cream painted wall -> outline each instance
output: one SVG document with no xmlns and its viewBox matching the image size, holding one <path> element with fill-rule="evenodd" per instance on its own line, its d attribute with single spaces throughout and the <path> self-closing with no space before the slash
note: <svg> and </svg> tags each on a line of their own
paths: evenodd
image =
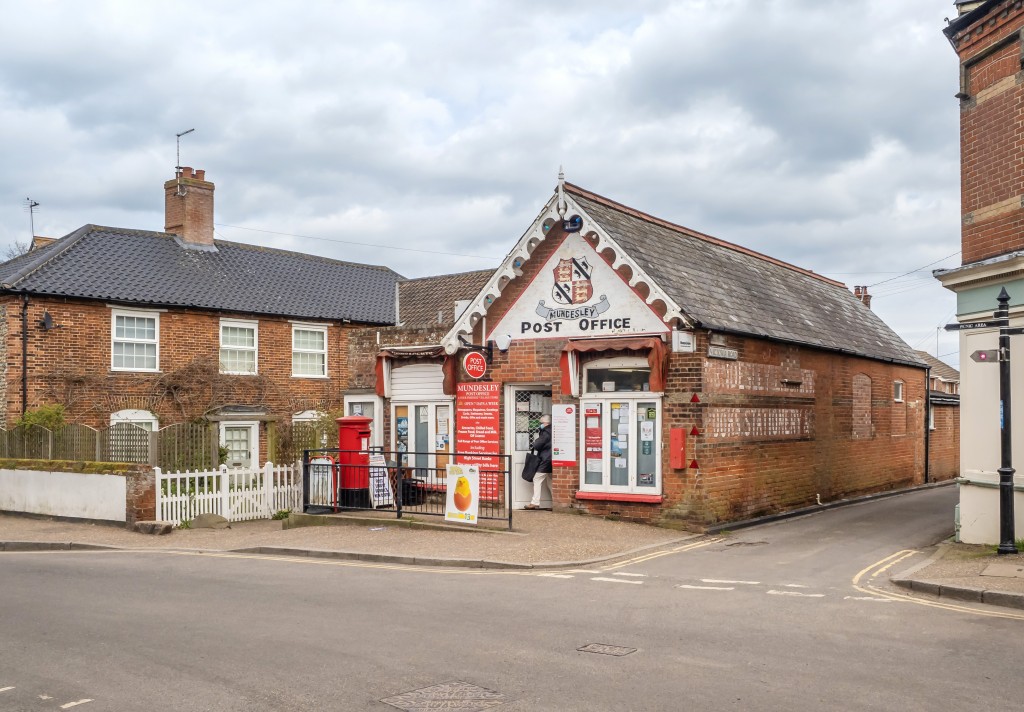
<svg viewBox="0 0 1024 712">
<path fill-rule="evenodd" d="M 122 522 L 126 522 L 126 478 L 118 475 L 88 474 L 6 469 L 0 471 L 0 511 L 18 512 L 56 516 Z"/>
<path fill-rule="evenodd" d="M 1000 540 L 999 523 L 999 501 L 998 476 L 979 475 L 971 478 L 972 483 L 961 480 L 960 489 L 960 541 L 971 544 L 998 544 Z M 1015 540 L 1024 537 L 1024 478 L 1015 476 L 1014 510 L 1015 520 Z"/>
<path fill-rule="evenodd" d="M 960 332 L 961 344 L 961 362 L 960 410 L 961 426 L 960 443 L 962 476 L 969 477 L 981 473 L 995 473 L 1000 465 L 999 387 L 999 365 L 995 363 L 976 363 L 968 357 L 976 350 L 997 348 L 998 337 L 996 329 Z M 1011 417 L 1013 466 L 1020 471 L 1024 465 L 1024 336 L 1011 337 Z M 1011 326 L 1024 326 L 1024 319 L 1012 319 Z"/>
</svg>

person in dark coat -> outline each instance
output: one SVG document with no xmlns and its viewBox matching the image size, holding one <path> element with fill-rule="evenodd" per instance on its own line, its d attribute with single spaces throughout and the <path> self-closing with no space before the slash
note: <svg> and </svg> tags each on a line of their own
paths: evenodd
<svg viewBox="0 0 1024 712">
<path fill-rule="evenodd" d="M 533 510 L 540 509 L 540 503 L 545 482 L 550 496 L 551 492 L 552 455 L 550 426 L 551 420 L 550 415 L 542 415 L 540 419 L 540 431 L 532 447 L 534 453 L 538 459 L 538 465 L 533 481 L 533 495 L 530 503 L 524 508 Z"/>
</svg>

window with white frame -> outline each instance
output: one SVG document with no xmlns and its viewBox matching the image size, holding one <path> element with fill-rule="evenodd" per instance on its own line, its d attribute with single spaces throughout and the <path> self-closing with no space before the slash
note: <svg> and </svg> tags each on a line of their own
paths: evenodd
<svg viewBox="0 0 1024 712">
<path fill-rule="evenodd" d="M 893 381 L 893 393 L 894 401 L 899 402 L 903 402 L 904 383 L 901 381 Z"/>
<path fill-rule="evenodd" d="M 397 402 L 392 404 L 392 436 L 393 450 L 399 454 L 401 466 L 415 468 L 414 475 L 425 478 L 435 477 L 449 462 L 449 454 L 454 451 L 452 402 L 438 402 L 408 403 Z"/>
<path fill-rule="evenodd" d="M 158 430 L 158 418 L 151 412 L 146 410 L 134 409 L 125 409 L 111 414 L 110 419 L 110 424 L 127 423 L 137 426 L 151 432 Z"/>
<path fill-rule="evenodd" d="M 383 405 L 383 400 L 374 394 L 364 394 L 360 395 L 344 395 L 344 411 L 346 416 L 361 416 L 371 418 L 371 446 L 378 447 L 384 447 L 383 434 L 381 424 Z"/>
<path fill-rule="evenodd" d="M 661 451 L 662 394 L 649 392 L 650 367 L 646 357 L 619 357 L 593 361 L 584 367 L 584 392 L 580 404 L 581 463 L 580 474 L 580 488 L 584 491 L 612 492 L 656 495 L 662 492 Z"/>
<path fill-rule="evenodd" d="M 327 326 L 294 324 L 292 331 L 293 376 L 308 377 L 327 377 Z"/>
<path fill-rule="evenodd" d="M 112 354 L 111 369 L 117 371 L 159 371 L 159 313 L 146 311 L 112 310 Z"/>
<path fill-rule="evenodd" d="M 935 412 L 934 407 L 929 407 L 929 417 L 928 421 L 929 425 L 929 430 L 935 430 Z"/>
<path fill-rule="evenodd" d="M 258 322 L 226 319 L 222 319 L 220 323 L 220 372 L 226 374 L 236 374 L 251 375 L 257 373 L 258 335 Z"/>
<path fill-rule="evenodd" d="M 149 433 L 158 430 L 158 420 L 152 412 L 139 409 L 124 409 L 111 414 L 110 419 L 110 427 L 108 431 L 109 456 L 113 462 L 147 462 L 149 458 L 150 442 Z"/>
</svg>

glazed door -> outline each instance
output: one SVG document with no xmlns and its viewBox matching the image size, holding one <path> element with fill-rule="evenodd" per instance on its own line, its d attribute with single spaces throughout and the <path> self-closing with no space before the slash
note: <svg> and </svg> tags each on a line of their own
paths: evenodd
<svg viewBox="0 0 1024 712">
<path fill-rule="evenodd" d="M 512 481 L 512 505 L 514 509 L 521 509 L 531 502 L 533 491 L 533 484 L 522 479 L 521 474 L 526 456 L 537 437 L 540 427 L 539 417 L 551 414 L 552 389 L 535 386 L 511 386 L 506 394 L 506 441 L 505 452 L 511 455 Z M 546 490 L 540 506 L 545 509 L 551 507 L 551 502 Z"/>
</svg>

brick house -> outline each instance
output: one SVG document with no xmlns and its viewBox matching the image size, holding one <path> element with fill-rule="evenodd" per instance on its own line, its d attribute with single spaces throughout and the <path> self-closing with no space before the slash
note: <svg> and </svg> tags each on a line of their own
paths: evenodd
<svg viewBox="0 0 1024 712">
<path fill-rule="evenodd" d="M 923 351 L 916 351 L 917 356 L 929 366 L 928 423 L 928 458 L 929 478 L 934 481 L 947 480 L 959 476 L 960 452 L 960 416 L 959 373 L 956 369 L 928 353 Z"/>
<path fill-rule="evenodd" d="M 778 260 L 659 219 L 560 181 L 554 195 L 496 271 L 445 276 L 403 285 L 398 311 L 405 325 L 383 330 L 355 329 L 350 337 L 351 383 L 375 390 L 385 448 L 429 467 L 440 466 L 454 452 L 500 452 L 510 455 L 517 474 L 544 413 L 553 416 L 554 457 L 553 506 L 664 524 L 732 521 L 926 481 L 925 412 L 927 384 L 925 363 L 870 310 L 866 289 L 854 296 L 844 285 Z M 513 475 L 512 505 L 518 509 L 529 501 L 530 486 Z M 437 295 L 406 303 L 415 293 Z"/>
<path fill-rule="evenodd" d="M 0 266 L 0 403 L 0 424 L 8 428 L 28 409 L 47 404 L 63 404 L 67 420 L 99 428 L 126 421 L 150 430 L 201 418 L 218 423 L 220 445 L 228 450 L 228 463 L 265 461 L 289 424 L 342 410 L 349 379 L 348 337 L 353 327 L 394 323 L 396 285 L 402 277 L 386 267 L 358 264 L 214 239 L 214 184 L 205 179 L 204 171 L 185 168 L 165 185 L 165 232 L 86 225 L 61 239 L 38 242 L 32 251 Z"/>
<path fill-rule="evenodd" d="M 934 276 L 957 296 L 957 319 L 964 323 L 991 319 L 1001 289 L 1009 293 L 1010 325 L 1024 327 L 1024 164 L 1020 159 L 1020 147 L 1024 139 L 1024 40 L 1024 2 L 1010 0 L 958 1 L 958 15 L 942 30 L 960 59 L 959 92 L 961 163 L 961 226 L 962 266 L 934 271 Z M 973 329 L 960 332 L 961 375 L 960 418 L 962 441 L 959 466 L 961 539 L 969 544 L 998 542 L 998 469 L 1000 465 L 1000 414 L 998 370 L 993 364 L 975 362 L 968 356 L 976 350 L 997 348 L 996 329 Z M 1016 475 L 1016 537 L 1024 537 L 1024 479 Z M 1019 416 L 1010 422 L 1014 451 L 1024 452 L 1024 422 Z M 1013 381 L 1019 384 L 1024 376 L 1019 357 L 1010 361 Z M 1024 347 L 1018 336 L 1012 338 L 1012 349 Z"/>
</svg>

